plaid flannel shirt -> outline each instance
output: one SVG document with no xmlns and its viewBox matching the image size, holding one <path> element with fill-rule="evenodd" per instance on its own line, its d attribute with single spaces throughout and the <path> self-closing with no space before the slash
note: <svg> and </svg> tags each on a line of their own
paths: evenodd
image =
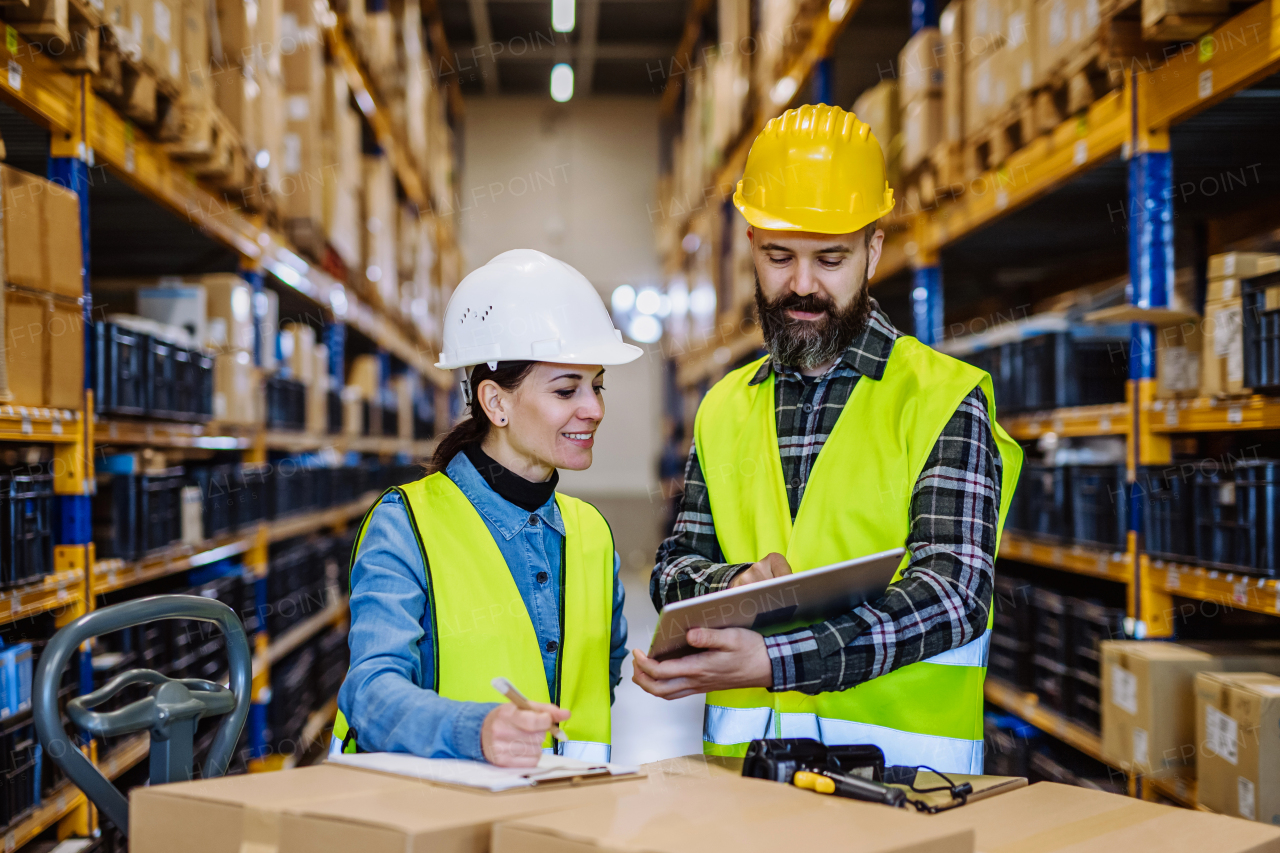
<svg viewBox="0 0 1280 853">
<path fill-rule="evenodd" d="M 794 690 L 810 694 L 842 690 L 970 642 L 985 631 L 994 583 L 994 562 L 1002 467 L 982 390 L 976 387 L 961 403 L 942 432 L 913 488 L 910 508 L 909 565 L 881 599 L 807 628 L 766 638 L 766 647 L 773 664 L 773 691 Z M 901 335 L 875 305 L 867 328 L 824 376 L 807 380 L 794 369 L 766 360 L 750 382 L 757 384 L 776 372 L 775 403 L 780 457 L 793 521 L 815 460 L 861 376 L 877 381 L 883 374 L 894 342 Z M 723 589 L 751 564 L 725 564 L 716 535 L 707 489 L 694 445 L 688 456 L 681 507 L 672 535 L 660 545 L 649 591 L 655 607 Z"/>
</svg>

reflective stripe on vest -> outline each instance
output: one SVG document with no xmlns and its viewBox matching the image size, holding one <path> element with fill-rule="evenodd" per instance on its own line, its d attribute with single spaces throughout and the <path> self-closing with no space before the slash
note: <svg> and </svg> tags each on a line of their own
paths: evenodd
<svg viewBox="0 0 1280 853">
<path fill-rule="evenodd" d="M 910 533 L 910 501 L 914 486 L 946 423 L 975 386 L 983 389 L 1003 467 L 996 542 L 1011 500 L 1021 464 L 1021 450 L 997 424 L 990 377 L 982 371 L 935 352 L 909 336 L 896 340 L 881 379 L 860 378 L 813 466 L 798 512 L 792 522 L 779 456 L 773 375 L 755 387 L 749 384 L 762 362 L 734 371 L 709 391 L 696 414 L 695 439 L 719 543 L 727 563 L 754 562 L 772 551 L 784 554 L 795 572 L 904 545 Z M 795 692 L 773 693 L 760 689 L 721 691 L 709 695 L 703 734 L 706 752 L 741 756 L 753 738 L 799 732 L 833 742 L 873 742 L 882 746 L 890 763 L 927 764 L 943 771 L 968 772 L 981 763 L 983 681 L 989 645 L 989 631 L 962 646 L 843 691 L 811 696 Z M 794 630 L 796 624 L 772 628 L 768 634 Z M 941 765 L 915 758 L 929 755 Z M 895 580 L 909 562 L 905 557 Z"/>
<path fill-rule="evenodd" d="M 398 489 L 414 524 L 427 574 L 428 620 L 436 657 L 434 689 L 442 696 L 460 701 L 489 702 L 500 700 L 490 683 L 497 675 L 507 678 L 534 702 L 555 702 L 573 713 L 562 727 L 571 740 L 565 747 L 596 760 L 610 742 L 609 658 L 613 599 L 613 538 L 606 521 L 592 505 L 558 493 L 556 499 L 565 528 L 560 592 L 561 640 L 555 684 L 549 689 L 537 634 L 510 570 L 481 516 L 457 486 L 441 472 Z M 349 728 L 341 713 L 333 731 L 338 751 Z M 357 552 L 368 523 L 368 516 L 357 539 Z"/>
</svg>

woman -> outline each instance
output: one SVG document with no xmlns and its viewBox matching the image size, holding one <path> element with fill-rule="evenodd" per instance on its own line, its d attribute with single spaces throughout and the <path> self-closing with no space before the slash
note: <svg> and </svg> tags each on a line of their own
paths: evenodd
<svg viewBox="0 0 1280 853">
<path fill-rule="evenodd" d="M 603 367 L 639 358 L 641 349 L 623 343 L 594 287 L 575 269 L 538 251 L 516 249 L 497 256 L 462 280 L 446 308 L 441 369 L 464 368 L 463 392 L 471 413 L 439 443 L 426 478 L 386 493 L 363 521 L 351 573 L 351 668 L 339 694 L 340 713 L 331 750 L 407 752 L 430 757 L 469 758 L 506 766 L 532 766 L 553 741 L 548 731 L 558 722 L 567 738 L 557 751 L 597 762 L 609 759 L 610 707 L 625 651 L 623 593 L 610 529 L 595 507 L 555 492 L 558 468 L 582 470 L 591 466 L 594 435 L 604 416 Z M 533 710 L 522 710 L 503 700 L 490 684 L 504 676 L 533 702 Z"/>
</svg>

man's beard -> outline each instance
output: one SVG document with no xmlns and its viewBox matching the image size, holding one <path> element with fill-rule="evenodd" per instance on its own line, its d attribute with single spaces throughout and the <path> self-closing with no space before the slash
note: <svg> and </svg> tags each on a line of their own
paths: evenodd
<svg viewBox="0 0 1280 853">
<path fill-rule="evenodd" d="M 768 352 L 779 363 L 802 370 L 809 370 L 834 360 L 866 329 L 872 309 L 872 302 L 865 277 L 857 295 L 842 309 L 837 308 L 833 301 L 816 293 L 802 296 L 790 291 L 772 302 L 765 300 L 757 272 L 755 294 L 757 314 Z M 788 310 L 816 313 L 823 311 L 825 315 L 815 320 L 797 320 L 786 315 Z"/>
</svg>

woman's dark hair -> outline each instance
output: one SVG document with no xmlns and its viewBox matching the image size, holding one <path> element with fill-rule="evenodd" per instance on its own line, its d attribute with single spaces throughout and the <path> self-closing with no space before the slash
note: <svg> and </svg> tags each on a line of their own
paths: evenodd
<svg viewBox="0 0 1280 853">
<path fill-rule="evenodd" d="M 428 474 L 443 471 L 455 455 L 471 444 L 480 442 L 487 436 L 492 424 L 479 404 L 477 391 L 481 383 L 487 380 L 492 381 L 505 391 L 514 391 L 528 375 L 536 361 L 500 361 L 495 369 L 490 369 L 487 363 L 481 363 L 472 369 L 470 384 L 472 390 L 469 411 L 470 416 L 460 421 L 440 441 L 428 465 Z"/>
</svg>

